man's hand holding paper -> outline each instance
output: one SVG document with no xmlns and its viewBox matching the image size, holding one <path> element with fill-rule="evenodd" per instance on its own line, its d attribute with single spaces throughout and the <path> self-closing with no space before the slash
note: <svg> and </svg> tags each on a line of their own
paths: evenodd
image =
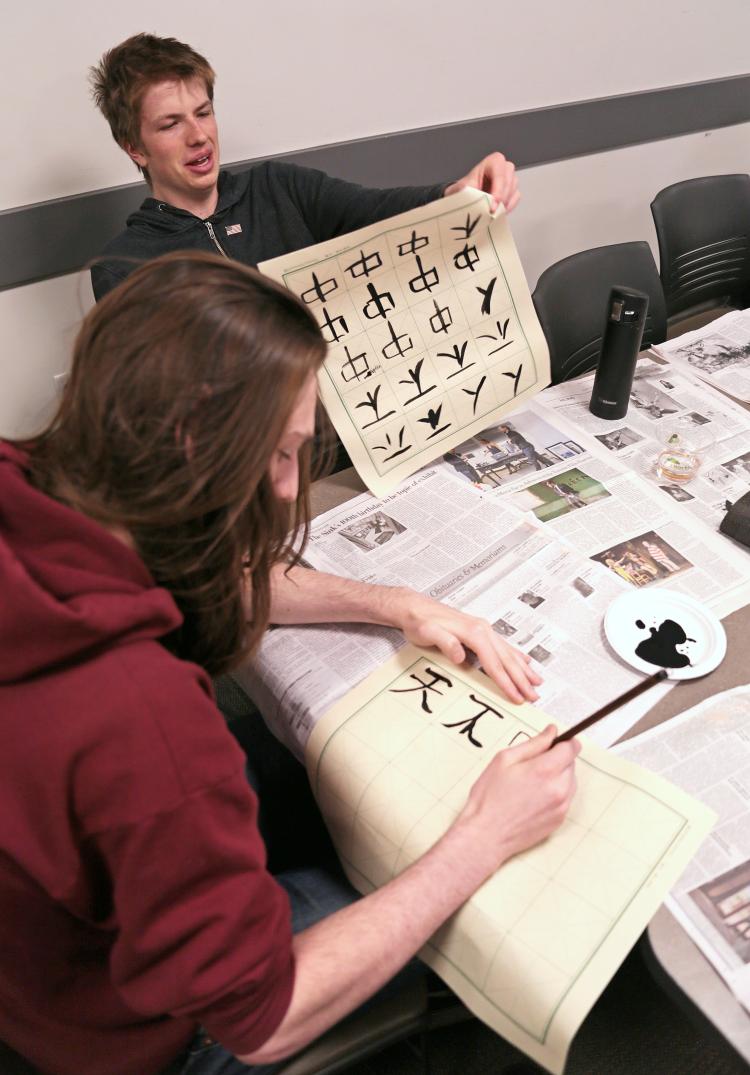
<svg viewBox="0 0 750 1075">
<path fill-rule="evenodd" d="M 502 204 L 508 213 L 515 208 L 520 199 L 515 165 L 499 152 L 493 152 L 477 163 L 467 175 L 446 187 L 444 195 L 448 196 L 467 187 L 472 187 L 491 195 L 491 210 L 494 214 Z"/>
</svg>

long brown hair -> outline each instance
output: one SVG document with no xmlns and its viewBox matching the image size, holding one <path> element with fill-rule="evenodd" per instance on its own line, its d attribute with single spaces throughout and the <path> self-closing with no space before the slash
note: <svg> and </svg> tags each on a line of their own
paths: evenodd
<svg viewBox="0 0 750 1075">
<path fill-rule="evenodd" d="M 292 511 L 275 497 L 268 476 L 269 465 L 303 384 L 321 365 L 326 347 L 313 317 L 291 293 L 251 269 L 211 254 L 173 253 L 139 267 L 86 316 L 75 342 L 72 369 L 58 412 L 47 429 L 27 445 L 34 485 L 110 528 L 126 530 L 156 582 L 169 589 L 185 619 L 175 637 L 164 640 L 179 655 L 196 661 L 215 675 L 234 665 L 256 645 L 268 622 L 270 606 L 270 569 L 278 560 L 295 560 L 294 551 L 306 537 L 309 518 L 309 445 L 300 452 L 300 493 Z M 252 592 L 252 621 L 247 623 L 242 580 L 246 579 Z"/>
</svg>

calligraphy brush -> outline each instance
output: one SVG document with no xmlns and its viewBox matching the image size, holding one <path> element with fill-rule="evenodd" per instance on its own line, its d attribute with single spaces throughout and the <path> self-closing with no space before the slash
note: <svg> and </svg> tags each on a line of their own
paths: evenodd
<svg viewBox="0 0 750 1075">
<path fill-rule="evenodd" d="M 662 668 L 654 673 L 595 712 L 559 735 L 553 741 L 551 748 L 561 742 L 567 741 L 630 701 L 668 677 L 668 671 Z"/>
</svg>

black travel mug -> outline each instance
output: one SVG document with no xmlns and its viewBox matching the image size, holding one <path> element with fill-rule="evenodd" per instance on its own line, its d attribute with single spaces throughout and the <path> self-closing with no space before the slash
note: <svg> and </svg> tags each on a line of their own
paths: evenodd
<svg viewBox="0 0 750 1075">
<path fill-rule="evenodd" d="M 649 299 L 646 293 L 626 287 L 617 286 L 612 288 L 608 302 L 607 315 L 601 353 L 595 377 L 589 408 L 594 415 L 606 419 L 621 419 L 627 413 L 631 388 L 647 315 Z"/>
</svg>

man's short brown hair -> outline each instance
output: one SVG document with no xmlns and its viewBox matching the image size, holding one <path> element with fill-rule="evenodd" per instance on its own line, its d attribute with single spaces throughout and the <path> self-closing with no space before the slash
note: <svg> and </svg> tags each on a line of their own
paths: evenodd
<svg viewBox="0 0 750 1075">
<path fill-rule="evenodd" d="M 204 82 L 209 100 L 213 101 L 213 91 L 215 74 L 208 61 L 189 46 L 172 38 L 163 38 L 141 32 L 129 38 L 104 54 L 99 64 L 90 68 L 90 79 L 93 99 L 109 123 L 115 141 L 123 148 L 140 145 L 140 107 L 143 96 L 150 85 L 170 79 L 183 80 L 198 78 Z"/>
</svg>

